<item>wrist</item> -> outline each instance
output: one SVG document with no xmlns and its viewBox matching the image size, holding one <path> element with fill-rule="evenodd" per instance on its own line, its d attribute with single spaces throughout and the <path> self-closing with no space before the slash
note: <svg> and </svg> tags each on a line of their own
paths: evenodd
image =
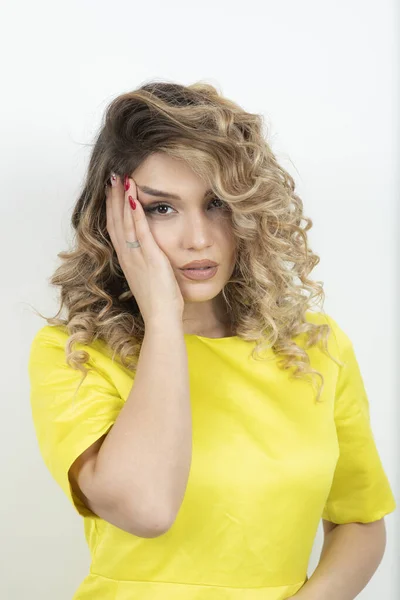
<svg viewBox="0 0 400 600">
<path fill-rule="evenodd" d="M 182 317 L 179 315 L 167 314 L 169 315 L 163 315 L 153 316 L 152 318 L 145 321 L 145 332 L 151 331 L 172 334 L 177 333 L 183 335 L 183 324 Z"/>
</svg>

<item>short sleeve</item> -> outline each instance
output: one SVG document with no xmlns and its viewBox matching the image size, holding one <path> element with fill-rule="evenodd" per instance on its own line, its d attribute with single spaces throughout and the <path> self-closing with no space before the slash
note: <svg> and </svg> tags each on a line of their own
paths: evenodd
<svg viewBox="0 0 400 600">
<path fill-rule="evenodd" d="M 360 369 L 351 340 L 331 317 L 327 317 L 336 339 L 339 359 L 345 365 L 340 367 L 336 386 L 334 416 L 340 452 L 332 484 L 322 517 L 337 524 L 356 522 L 366 523 L 378 520 L 395 510 L 396 506 L 394 497 L 377 449 L 370 421 L 369 403 Z"/>
<path fill-rule="evenodd" d="M 28 368 L 30 383 L 30 400 L 33 421 L 40 452 L 46 465 L 52 476 L 62 489 L 80 516 L 95 516 L 73 492 L 68 477 L 69 468 L 78 456 L 93 443 L 109 430 L 114 423 L 123 405 L 123 401 L 113 384 L 96 367 L 96 360 L 92 360 L 92 351 L 90 346 L 76 345 L 77 349 L 87 351 L 91 358 L 84 366 L 91 369 L 81 384 L 83 373 L 69 366 L 65 358 L 65 344 L 69 336 L 60 327 L 44 326 L 34 337 L 30 350 Z"/>
</svg>

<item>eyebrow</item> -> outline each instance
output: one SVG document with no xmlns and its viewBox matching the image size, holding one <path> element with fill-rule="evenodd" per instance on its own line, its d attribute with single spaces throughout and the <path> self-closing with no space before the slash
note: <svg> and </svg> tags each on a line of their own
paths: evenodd
<svg viewBox="0 0 400 600">
<path fill-rule="evenodd" d="M 152 188 L 148 186 L 141 186 L 137 185 L 138 188 L 142 191 L 152 196 L 158 197 L 175 200 L 182 201 L 182 199 L 179 195 L 159 190 Z M 204 198 L 208 196 L 212 191 L 213 190 L 209 189 L 205 192 Z"/>
</svg>

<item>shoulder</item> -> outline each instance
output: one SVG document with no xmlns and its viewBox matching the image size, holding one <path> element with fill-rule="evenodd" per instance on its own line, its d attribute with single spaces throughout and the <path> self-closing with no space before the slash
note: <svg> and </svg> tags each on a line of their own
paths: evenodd
<svg viewBox="0 0 400 600">
<path fill-rule="evenodd" d="M 352 341 L 349 336 L 339 323 L 331 315 L 321 311 L 318 312 L 306 311 L 306 320 L 309 322 L 320 325 L 329 325 L 329 333 L 326 339 L 326 347 L 330 356 L 333 357 L 339 368 L 343 366 L 354 353 L 354 349 Z M 325 347 L 325 344 L 321 339 L 317 344 Z M 325 356 L 325 351 L 322 352 Z"/>
<path fill-rule="evenodd" d="M 55 354 L 59 354 L 60 351 L 65 352 L 65 345 L 69 336 L 66 328 L 59 326 L 54 326 L 46 325 L 36 332 L 31 340 L 29 354 L 29 364 L 39 361 L 47 359 Z"/>
<path fill-rule="evenodd" d="M 319 312 L 306 311 L 306 321 L 320 325 L 327 324 L 330 329 L 328 340 L 328 347 L 339 354 L 346 348 L 352 345 L 352 342 L 347 334 L 335 319 L 331 315 L 321 311 Z"/>
<path fill-rule="evenodd" d="M 66 326 L 45 325 L 36 332 L 31 342 L 28 361 L 28 369 L 32 377 L 41 377 L 43 372 L 47 374 L 56 369 L 60 376 L 67 377 L 72 377 L 71 369 L 72 363 L 66 359 L 71 352 L 79 352 L 79 361 L 82 365 L 82 356 L 85 357 L 84 368 L 90 370 L 87 374 L 89 382 L 94 376 L 94 370 L 105 379 L 110 380 L 112 373 L 114 377 L 119 377 L 121 370 L 128 370 L 120 364 L 119 357 L 114 355 L 113 351 L 103 339 L 98 338 L 86 344 L 75 339 L 69 349 L 66 345 L 72 336 Z M 82 372 L 79 367 L 72 370 Z M 74 359 L 77 360 L 77 354 Z"/>
<path fill-rule="evenodd" d="M 309 310 L 305 312 L 305 318 L 308 322 L 319 325 L 326 324 L 332 327 L 333 321 L 332 317 L 326 313 L 321 311 L 316 312 Z"/>
<path fill-rule="evenodd" d="M 49 351 L 51 348 L 56 349 L 66 349 L 66 344 L 71 336 L 66 326 L 62 326 L 46 325 L 38 330 L 34 335 L 31 342 L 31 347 L 32 351 L 41 349 Z M 74 349 L 79 350 L 84 349 L 90 353 L 94 352 L 94 353 L 98 352 L 103 354 L 107 354 L 107 346 L 104 340 L 97 339 L 89 344 L 85 344 L 76 340 L 74 342 Z"/>
<path fill-rule="evenodd" d="M 69 335 L 66 327 L 63 326 L 45 325 L 36 332 L 33 337 L 31 344 L 35 346 L 38 345 L 51 345 L 53 344 L 58 345 L 64 343 L 68 339 Z"/>
</svg>

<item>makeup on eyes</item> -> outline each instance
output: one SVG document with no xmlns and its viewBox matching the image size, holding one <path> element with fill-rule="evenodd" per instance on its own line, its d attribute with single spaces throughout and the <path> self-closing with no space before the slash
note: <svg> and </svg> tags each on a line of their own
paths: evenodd
<svg viewBox="0 0 400 600">
<path fill-rule="evenodd" d="M 150 214 L 154 214 L 158 216 L 168 216 L 168 214 L 173 214 L 171 213 L 158 213 L 156 212 L 159 207 L 164 206 L 162 207 L 173 208 L 170 205 L 164 202 L 159 202 L 154 204 L 154 203 L 147 206 L 143 206 L 144 213 L 145 212 Z M 222 200 L 216 197 L 209 202 L 211 203 L 216 201 L 222 203 L 222 205 L 215 208 L 224 209 L 225 207 L 225 202 L 224 204 Z"/>
</svg>

